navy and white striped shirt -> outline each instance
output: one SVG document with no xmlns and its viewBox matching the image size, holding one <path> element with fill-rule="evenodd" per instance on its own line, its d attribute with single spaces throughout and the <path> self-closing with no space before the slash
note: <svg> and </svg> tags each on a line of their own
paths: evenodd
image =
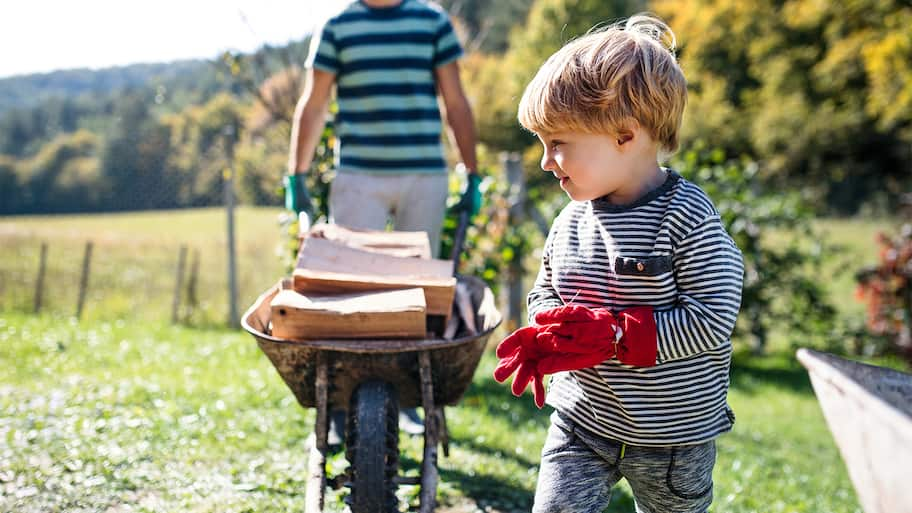
<svg viewBox="0 0 912 513">
<path fill-rule="evenodd" d="M 442 173 L 446 170 L 441 139 L 442 125 L 436 94 L 434 70 L 459 58 L 462 50 L 446 12 L 435 4 L 422 0 L 404 0 L 394 7 L 372 8 L 361 2 L 354 2 L 342 12 L 329 20 L 312 42 L 308 66 L 335 74 L 339 109 L 336 118 L 336 166 L 341 170 L 376 173 L 393 172 Z"/>
<path fill-rule="evenodd" d="M 731 429 L 734 417 L 726 402 L 732 348 L 730 338 L 740 306 L 743 275 L 742 255 L 723 227 L 718 212 L 702 189 L 669 170 L 664 184 L 630 206 L 618 207 L 599 199 L 586 202 L 571 202 L 554 221 L 544 248 L 540 271 L 528 298 L 529 318 L 548 308 L 574 303 L 590 307 L 605 307 L 615 312 L 634 306 L 653 306 L 657 330 L 657 366 L 642 368 L 623 365 L 613 358 L 591 368 L 554 374 L 546 402 L 591 432 L 632 445 L 659 446 L 691 444 L 707 441 Z"/>
</svg>

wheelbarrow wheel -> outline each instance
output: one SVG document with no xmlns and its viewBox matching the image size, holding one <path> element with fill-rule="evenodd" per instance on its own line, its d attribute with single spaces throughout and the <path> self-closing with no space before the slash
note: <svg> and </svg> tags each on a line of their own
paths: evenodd
<svg viewBox="0 0 912 513">
<path fill-rule="evenodd" d="M 398 512 L 398 500 L 395 495 L 396 487 L 394 480 L 398 473 L 398 396 L 393 385 L 379 381 L 370 381 L 359 385 L 352 397 L 348 424 L 347 457 L 351 466 L 351 490 L 348 502 L 353 513 Z"/>
</svg>

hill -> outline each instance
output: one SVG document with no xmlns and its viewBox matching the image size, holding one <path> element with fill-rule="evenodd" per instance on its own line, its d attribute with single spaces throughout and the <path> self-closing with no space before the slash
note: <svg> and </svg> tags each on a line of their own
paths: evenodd
<svg viewBox="0 0 912 513">
<path fill-rule="evenodd" d="M 62 70 L 45 73 L 23 75 L 0 79 L 0 116 L 12 109 L 26 109 L 40 105 L 52 99 L 61 98 L 76 98 L 90 95 L 97 96 L 105 96 L 122 89 L 162 85 L 171 88 L 183 85 L 196 87 L 200 83 L 194 78 L 205 77 L 215 78 L 213 61 L 197 59 L 153 64 L 138 64 L 94 70 L 85 68 Z"/>
</svg>

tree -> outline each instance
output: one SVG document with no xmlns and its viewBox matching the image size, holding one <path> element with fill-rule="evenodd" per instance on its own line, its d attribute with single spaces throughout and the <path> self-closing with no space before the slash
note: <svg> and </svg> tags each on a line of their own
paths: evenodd
<svg viewBox="0 0 912 513">
<path fill-rule="evenodd" d="M 167 132 L 149 112 L 154 94 L 147 89 L 128 91 L 116 100 L 114 108 L 115 123 L 110 129 L 101 160 L 101 171 L 104 181 L 106 207 L 118 210 L 133 210 L 173 206 L 165 166 L 171 148 Z"/>
<path fill-rule="evenodd" d="M 167 156 L 166 166 L 178 186 L 174 192 L 179 206 L 203 206 L 221 204 L 223 197 L 223 173 L 227 166 L 234 166 L 236 162 L 228 162 L 228 145 L 234 146 L 245 136 L 242 129 L 249 105 L 226 93 L 220 93 L 203 105 L 189 107 L 180 113 L 164 118 L 162 123 L 167 126 L 172 149 Z"/>
<path fill-rule="evenodd" d="M 856 2 L 741 0 L 656 0 L 653 5 L 657 13 L 668 20 L 682 45 L 681 62 L 690 85 L 690 104 L 685 115 L 684 147 L 699 139 L 733 154 L 747 154 L 761 162 L 764 177 L 783 187 L 809 184 L 837 212 L 852 213 L 866 200 L 881 195 L 887 209 L 895 205 L 901 192 L 909 186 L 912 137 L 912 42 L 908 30 L 912 7 L 900 1 L 861 0 Z"/>
<path fill-rule="evenodd" d="M 19 179 L 18 203 L 22 211 L 31 212 L 60 213 L 86 211 L 98 208 L 102 192 L 99 188 L 99 167 L 97 157 L 100 144 L 98 136 L 86 131 L 78 131 L 71 134 L 62 134 L 46 145 L 32 158 L 22 163 L 22 170 Z"/>
<path fill-rule="evenodd" d="M 0 155 L 0 215 L 6 215 L 18 213 L 20 211 L 22 202 L 20 185 L 16 167 L 16 161 L 8 156 Z"/>
<path fill-rule="evenodd" d="M 440 3 L 456 21 L 457 29 L 462 28 L 461 34 L 465 48 L 468 53 L 481 52 L 489 54 L 502 54 L 508 47 L 508 38 L 512 27 L 520 20 L 524 19 L 533 3 L 526 0 L 502 0 L 495 2 L 487 0 L 442 0 Z"/>
</svg>

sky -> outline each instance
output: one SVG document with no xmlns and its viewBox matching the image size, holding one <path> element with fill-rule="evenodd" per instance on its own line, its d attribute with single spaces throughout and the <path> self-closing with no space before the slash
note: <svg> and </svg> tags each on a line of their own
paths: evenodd
<svg viewBox="0 0 912 513">
<path fill-rule="evenodd" d="M 302 38 L 333 13 L 338 11 L 351 0 L 161 0 L 151 2 L 95 0 L 9 0 L 0 10 L 0 77 L 75 68 L 99 68 L 137 63 L 160 62 L 192 58 L 214 58 L 225 50 L 249 52 L 267 43 L 280 44 Z"/>
</svg>

